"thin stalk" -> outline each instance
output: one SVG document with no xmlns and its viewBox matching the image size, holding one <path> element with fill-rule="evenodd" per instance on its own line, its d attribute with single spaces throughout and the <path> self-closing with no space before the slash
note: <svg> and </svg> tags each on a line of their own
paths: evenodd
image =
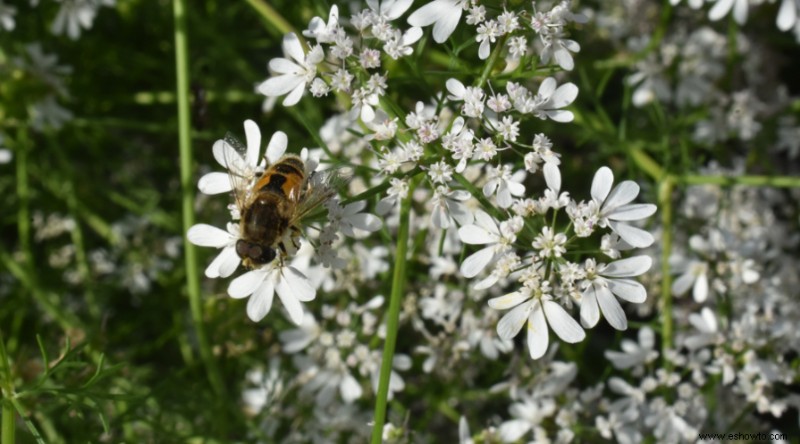
<svg viewBox="0 0 800 444">
<path fill-rule="evenodd" d="M 494 49 L 493 49 L 481 75 L 477 83 L 476 87 L 481 88 L 484 86 L 490 76 L 500 54 L 504 48 L 507 35 L 503 35 L 505 36 L 501 37 Z"/>
<path fill-rule="evenodd" d="M 246 0 L 246 2 L 252 6 L 275 30 L 282 34 L 286 34 L 290 32 L 294 32 L 297 34 L 293 26 L 268 3 L 262 0 Z M 298 33 L 298 37 L 302 42 L 304 37 Z"/>
<path fill-rule="evenodd" d="M 0 425 L 0 444 L 15 444 L 15 413 L 13 404 L 11 402 L 14 396 L 13 376 L 10 367 L 4 340 L 2 333 L 0 331 L 0 371 L 3 371 L 0 375 L 0 394 L 2 394 L 2 399 L 0 399 L 0 404 L 2 404 L 2 419 Z"/>
<path fill-rule="evenodd" d="M 408 193 L 401 203 L 395 267 L 394 268 L 387 321 L 386 338 L 383 353 L 375 409 L 372 439 L 372 444 L 380 444 L 382 440 L 382 433 L 385 420 L 390 378 L 397 336 L 400 310 L 406 282 L 406 256 L 409 237 L 410 219 L 410 204 L 414 189 L 413 180 Z"/>
<path fill-rule="evenodd" d="M 19 204 L 17 215 L 18 233 L 21 251 L 24 263 L 26 267 L 32 264 L 31 242 L 30 209 L 30 194 L 28 164 L 28 156 L 29 148 L 27 127 L 21 126 L 17 132 L 16 150 L 15 154 L 16 160 L 16 170 L 17 174 L 16 178 L 17 196 Z"/>
<path fill-rule="evenodd" d="M 789 188 L 800 188 L 800 177 L 784 176 L 760 176 L 754 175 L 732 176 L 700 175 L 685 175 L 677 178 L 679 182 L 686 185 L 711 184 L 725 186 L 741 185 L 774 187 Z"/>
<path fill-rule="evenodd" d="M 672 193 L 674 186 L 674 182 L 672 176 L 668 176 L 659 184 L 658 194 L 659 208 L 661 215 L 663 229 L 662 240 L 662 253 L 661 262 L 662 270 L 661 290 L 662 342 L 662 356 L 665 357 L 664 363 L 667 368 L 671 367 L 670 361 L 666 359 L 666 352 L 673 347 L 673 319 L 671 283 L 672 278 L 669 260 L 671 252 L 672 240 L 673 235 L 672 228 Z"/>
<path fill-rule="evenodd" d="M 190 87 L 188 61 L 188 49 L 185 0 L 174 0 L 175 35 L 178 119 L 180 162 L 180 173 L 182 189 L 182 201 L 183 231 L 186 232 L 194 223 L 194 187 L 192 183 L 192 158 L 190 132 L 190 106 L 189 93 Z M 203 324 L 203 315 L 196 251 L 193 244 L 184 241 L 185 256 L 186 282 L 193 324 L 200 350 L 201 357 L 205 366 L 209 381 L 216 395 L 221 398 L 220 406 L 225 402 L 225 386 L 207 338 Z M 225 419 L 220 416 L 214 415 L 222 425 Z"/>
</svg>

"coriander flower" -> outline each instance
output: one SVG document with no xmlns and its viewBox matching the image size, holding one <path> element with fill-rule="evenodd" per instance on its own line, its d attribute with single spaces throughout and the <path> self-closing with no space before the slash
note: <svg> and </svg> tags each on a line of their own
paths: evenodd
<svg viewBox="0 0 800 444">
<path fill-rule="evenodd" d="M 521 183 L 525 178 L 526 174 L 526 170 L 520 170 L 512 174 L 510 164 L 496 167 L 489 167 L 487 183 L 483 187 L 482 192 L 487 198 L 496 193 L 498 206 L 505 209 L 511 206 L 513 202 L 512 196 L 522 196 L 525 192 L 525 186 Z"/>
<path fill-rule="evenodd" d="M 0 27 L 6 31 L 13 31 L 15 27 L 15 21 L 14 16 L 16 13 L 16 7 L 6 5 L 0 0 Z"/>
<path fill-rule="evenodd" d="M 239 153 L 235 147 L 231 146 L 231 142 L 227 140 L 217 140 L 214 144 L 212 149 L 215 160 L 232 174 L 239 175 L 243 177 L 252 177 L 258 167 L 261 141 L 261 133 L 256 123 L 248 119 L 244 123 L 247 146 L 244 159 Z M 201 177 L 198 183 L 199 190 L 204 194 L 213 195 L 232 191 L 232 184 L 228 173 L 220 172 L 212 172 Z M 278 131 L 272 136 L 267 152 L 279 150 L 285 151 L 288 141 L 285 133 Z"/>
<path fill-rule="evenodd" d="M 468 278 L 474 277 L 490 263 L 496 257 L 508 251 L 516 238 L 516 234 L 521 225 L 511 221 L 505 221 L 498 226 L 494 218 L 479 209 L 475 214 L 475 224 L 463 225 L 458 231 L 459 237 L 465 244 L 480 245 L 487 245 L 484 248 L 474 253 L 465 259 L 460 268 L 462 275 Z"/>
<path fill-rule="evenodd" d="M 470 0 L 435 0 L 417 10 L 408 17 L 408 23 L 413 26 L 418 27 L 422 27 L 433 25 L 433 37 L 435 42 L 442 43 L 453 33 L 459 22 L 462 14 L 463 9 L 469 8 Z"/>
<path fill-rule="evenodd" d="M 570 105 L 576 98 L 578 93 L 578 87 L 572 83 L 567 83 L 557 87 L 557 81 L 552 77 L 548 77 L 541 83 L 533 104 L 533 114 L 543 120 L 549 118 L 557 122 L 565 123 L 570 122 L 575 118 L 571 111 L 567 111 L 559 109 Z"/>
<path fill-rule="evenodd" d="M 224 278 L 230 276 L 236 269 L 242 260 L 236 252 L 236 244 L 239 238 L 239 228 L 237 224 L 233 223 L 227 223 L 227 231 L 205 224 L 198 224 L 191 227 L 187 233 L 187 238 L 191 243 L 199 246 L 221 248 L 221 250 L 217 257 L 209 264 L 205 271 L 205 275 L 210 278 L 215 278 L 219 277 Z"/>
<path fill-rule="evenodd" d="M 524 285 L 520 290 L 489 300 L 488 305 L 492 308 L 498 310 L 512 309 L 500 319 L 497 325 L 497 332 L 501 339 L 513 339 L 520 331 L 525 323 L 528 323 L 527 333 L 528 347 L 532 359 L 538 359 L 544 355 L 548 347 L 549 338 L 548 325 L 564 342 L 575 343 L 582 341 L 585 337 L 585 332 L 581 327 L 553 297 L 550 286 L 548 281 L 542 281 L 532 287 Z"/>
<path fill-rule="evenodd" d="M 629 339 L 623 339 L 620 345 L 623 351 L 615 351 L 609 350 L 605 351 L 604 355 L 612 364 L 617 369 L 623 370 L 644 365 L 652 362 L 659 357 L 659 353 L 655 348 L 655 338 L 653 330 L 649 327 L 645 326 L 638 331 L 638 343 Z"/>
<path fill-rule="evenodd" d="M 613 174 L 609 168 L 601 167 L 595 174 L 591 188 L 591 195 L 599 209 L 598 218 L 600 227 L 609 227 L 624 241 L 631 246 L 639 248 L 646 248 L 654 242 L 653 235 L 641 229 L 632 226 L 626 223 L 650 217 L 656 210 L 656 206 L 652 204 L 630 204 L 639 194 L 640 187 L 633 181 L 623 181 L 611 190 L 613 182 Z"/>
<path fill-rule="evenodd" d="M 304 93 L 306 85 L 310 84 L 316 76 L 316 66 L 324 59 L 324 53 L 321 46 L 314 46 L 306 55 L 298 38 L 294 33 L 289 33 L 283 37 L 283 51 L 289 58 L 273 58 L 269 63 L 270 70 L 278 74 L 258 85 L 258 91 L 269 97 L 275 97 L 287 94 L 283 102 L 283 106 L 291 106 L 297 104 Z"/>
<path fill-rule="evenodd" d="M 473 213 L 469 211 L 464 203 L 472 197 L 470 193 L 464 190 L 450 190 L 443 186 L 437 187 L 431 200 L 432 209 L 431 214 L 431 221 L 433 226 L 444 229 L 450 228 L 451 222 L 451 218 L 456 220 L 459 225 L 463 226 L 472 223 L 474 219 Z"/>
<path fill-rule="evenodd" d="M 232 297 L 237 299 L 249 297 L 247 308 L 248 317 L 254 322 L 258 322 L 268 314 L 272 306 L 273 299 L 276 291 L 288 314 L 290 320 L 298 326 L 302 325 L 304 314 L 302 303 L 313 300 L 316 295 L 316 291 L 306 276 L 293 267 L 280 261 L 273 261 L 265 266 L 249 271 L 233 280 L 228 287 L 228 294 Z"/>
<path fill-rule="evenodd" d="M 330 10 L 327 24 L 321 17 L 313 17 L 309 23 L 308 28 L 302 32 L 305 37 L 314 39 L 319 43 L 332 43 L 335 39 L 336 34 L 339 28 L 339 13 L 337 5 L 333 5 Z"/>
<path fill-rule="evenodd" d="M 599 322 L 600 310 L 611 326 L 618 330 L 627 330 L 627 320 L 624 311 L 614 296 L 635 303 L 643 303 L 646 299 L 646 291 L 643 285 L 629 278 L 641 275 L 651 268 L 652 260 L 649 256 L 636 256 L 613 262 L 607 265 L 603 264 L 596 266 L 594 259 L 587 259 L 585 264 L 586 278 L 580 283 L 584 290 L 582 297 L 580 315 L 582 323 L 587 328 L 593 327 Z"/>
</svg>

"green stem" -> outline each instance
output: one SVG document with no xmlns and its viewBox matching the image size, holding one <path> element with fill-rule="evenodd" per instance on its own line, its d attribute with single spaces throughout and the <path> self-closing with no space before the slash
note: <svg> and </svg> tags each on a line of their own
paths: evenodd
<svg viewBox="0 0 800 444">
<path fill-rule="evenodd" d="M 2 404 L 2 420 L 0 432 L 0 444 L 15 444 L 15 414 L 13 404 L 10 402 L 14 395 L 13 376 L 10 367 L 4 340 L 2 333 L 0 331 L 0 392 L 3 396 L 0 400 L 0 404 Z"/>
<path fill-rule="evenodd" d="M 16 179 L 17 195 L 19 203 L 18 215 L 18 232 L 21 251 L 24 263 L 26 267 L 32 265 L 30 217 L 30 195 L 28 167 L 28 154 L 29 148 L 27 127 L 21 126 L 18 130 L 18 134 L 15 153 L 16 159 L 17 175 Z"/>
<path fill-rule="evenodd" d="M 695 175 L 685 175 L 677 178 L 681 184 L 689 185 L 710 184 L 725 186 L 739 185 L 760 186 L 791 188 L 800 188 L 800 177 L 784 176 L 755 176 L 751 175 L 735 176 Z"/>
<path fill-rule="evenodd" d="M 485 65 L 484 69 L 477 83 L 476 87 L 481 88 L 484 86 L 490 75 L 496 63 L 498 58 L 504 47 L 507 35 L 503 35 L 497 43 Z"/>
<path fill-rule="evenodd" d="M 190 116 L 188 50 L 185 0 L 174 0 L 176 64 L 180 167 L 182 194 L 183 229 L 185 233 L 194 223 L 193 205 L 194 201 L 194 186 L 192 182 L 192 158 L 190 132 Z M 225 387 L 206 335 L 203 324 L 203 314 L 195 245 L 184 241 L 185 254 L 186 282 L 192 319 L 201 354 L 212 389 L 220 399 L 219 406 L 224 405 Z M 221 425 L 225 419 L 215 414 Z"/>
<path fill-rule="evenodd" d="M 385 420 L 390 378 L 397 335 L 401 302 L 405 287 L 406 279 L 406 258 L 410 225 L 410 205 L 414 187 L 413 180 L 406 197 L 402 200 L 401 204 L 395 266 L 393 274 L 392 284 L 387 321 L 386 337 L 382 359 L 375 411 L 372 438 L 372 444 L 380 444 L 382 440 L 382 433 Z"/>
<path fill-rule="evenodd" d="M 2 403 L 2 436 L 0 439 L 0 443 L 5 444 L 15 444 L 15 411 L 13 406 L 9 401 L 4 399 Z"/>
<path fill-rule="evenodd" d="M 671 272 L 669 260 L 671 252 L 672 240 L 672 193 L 674 186 L 674 182 L 672 177 L 668 176 L 660 183 L 658 191 L 658 198 L 661 215 L 663 229 L 662 240 L 662 255 L 661 259 L 662 273 L 661 290 L 662 342 L 662 357 L 666 358 L 666 352 L 673 347 L 673 319 L 671 283 Z M 665 359 L 665 367 L 671 367 L 669 361 Z"/>
</svg>

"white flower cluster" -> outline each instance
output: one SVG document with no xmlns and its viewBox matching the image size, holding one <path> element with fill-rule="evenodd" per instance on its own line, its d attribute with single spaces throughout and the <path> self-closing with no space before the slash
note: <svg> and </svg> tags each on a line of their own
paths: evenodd
<svg viewBox="0 0 800 444">
<path fill-rule="evenodd" d="M 255 122 L 249 120 L 244 123 L 247 143 L 246 148 L 235 146 L 236 141 L 231 139 L 219 140 L 213 146 L 214 157 L 228 172 L 210 172 L 199 179 L 198 186 L 201 192 L 211 195 L 232 192 L 237 202 L 230 206 L 232 222 L 224 230 L 205 224 L 194 225 L 187 233 L 188 240 L 197 245 L 217 248 L 222 250 L 204 271 L 208 278 L 226 278 L 233 274 L 243 260 L 236 248 L 242 238 L 241 224 L 247 223 L 242 218 L 242 213 L 249 201 L 252 189 L 263 174 L 284 156 L 288 143 L 287 135 L 279 131 L 271 137 L 265 155 L 261 157 L 261 133 Z M 298 256 L 297 233 L 291 231 L 299 227 L 290 226 L 286 228 L 277 245 L 271 247 L 282 249 L 277 258 L 254 268 L 233 280 L 228 287 L 228 294 L 234 298 L 249 298 L 247 308 L 248 317 L 257 323 L 270 312 L 275 292 L 278 296 L 293 323 L 302 325 L 304 314 L 301 302 L 313 300 L 316 295 L 316 288 L 308 277 L 293 264 L 297 262 L 307 264 Z M 352 237 L 375 231 L 382 225 L 374 215 L 359 212 L 365 208 L 364 202 L 357 202 L 341 207 L 334 199 L 326 198 L 315 203 L 325 205 L 329 223 L 320 229 L 318 256 L 324 265 L 342 268 L 346 264 L 332 247 L 338 238 L 337 232 Z M 301 196 L 285 196 L 294 201 L 294 207 L 303 205 L 306 197 L 303 193 L 311 194 L 314 187 L 328 187 L 332 184 L 322 183 L 316 171 L 317 161 L 308 158 L 307 152 L 304 148 L 305 166 L 304 175 L 306 179 L 301 185 Z M 287 258 L 295 258 L 292 264 L 288 263 Z M 276 223 L 270 221 L 260 223 Z"/>
</svg>

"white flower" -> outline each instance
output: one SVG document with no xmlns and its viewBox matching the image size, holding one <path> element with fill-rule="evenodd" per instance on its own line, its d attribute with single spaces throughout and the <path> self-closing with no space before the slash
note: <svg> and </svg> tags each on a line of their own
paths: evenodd
<svg viewBox="0 0 800 444">
<path fill-rule="evenodd" d="M 541 234 L 536 237 L 532 243 L 532 247 L 537 250 L 539 250 L 539 257 L 544 258 L 550 257 L 555 258 L 561 257 L 566 251 L 565 245 L 567 241 L 567 236 L 563 233 L 554 233 L 551 227 L 546 226 L 542 228 Z"/>
<path fill-rule="evenodd" d="M 651 268 L 652 260 L 649 256 L 636 256 L 596 267 L 593 259 L 587 259 L 585 265 L 586 279 L 580 283 L 585 289 L 582 295 L 580 315 L 582 323 L 586 328 L 595 326 L 599 320 L 600 311 L 612 327 L 618 330 L 627 330 L 627 320 L 624 311 L 614 296 L 635 303 L 643 303 L 646 299 L 646 291 L 643 285 L 631 279 L 624 279 L 641 275 Z"/>
<path fill-rule="evenodd" d="M 521 183 L 525 178 L 526 174 L 526 170 L 520 170 L 512 174 L 510 164 L 496 167 L 489 167 L 488 176 L 488 180 L 482 190 L 486 198 L 496 193 L 497 195 L 497 203 L 500 208 L 509 208 L 513 202 L 512 196 L 521 197 L 525 192 L 525 186 Z"/>
<path fill-rule="evenodd" d="M 314 46 L 306 56 L 298 38 L 293 32 L 284 36 L 282 45 L 284 54 L 290 58 L 277 58 L 270 60 L 269 69 L 278 75 L 266 80 L 258 86 L 258 91 L 266 96 L 275 97 L 287 94 L 283 102 L 283 106 L 291 106 L 296 104 L 304 93 L 306 85 L 310 84 L 316 76 L 316 66 L 324 59 L 324 53 L 320 45 Z"/>
<path fill-rule="evenodd" d="M 368 213 L 360 213 L 366 206 L 367 201 L 357 201 L 341 207 L 336 200 L 331 200 L 328 205 L 329 217 L 330 221 L 336 221 L 339 225 L 339 231 L 346 236 L 356 239 L 361 239 L 365 237 L 370 233 L 374 232 L 380 229 L 382 225 L 381 220 L 375 215 Z"/>
<path fill-rule="evenodd" d="M 213 195 L 232 191 L 232 183 L 228 173 L 247 178 L 254 176 L 258 167 L 261 141 L 261 133 L 256 123 L 251 120 L 245 120 L 244 125 L 247 145 L 244 159 L 233 145 L 234 140 L 217 140 L 214 144 L 212 150 L 215 159 L 220 165 L 229 170 L 229 172 L 214 172 L 206 174 L 199 179 L 198 186 L 199 190 L 204 194 Z M 285 151 L 288 144 L 288 139 L 284 132 L 278 131 L 271 138 L 267 152 L 270 163 L 278 159 Z"/>
<path fill-rule="evenodd" d="M 578 87 L 572 83 L 567 83 L 556 88 L 557 84 L 556 80 L 552 77 L 548 77 L 541 83 L 534 101 L 533 114 L 542 119 L 549 118 L 552 120 L 563 123 L 570 122 L 574 119 L 573 112 L 559 109 L 568 106 L 574 101 L 578 93 Z"/>
<path fill-rule="evenodd" d="M 491 308 L 499 310 L 512 309 L 499 320 L 497 327 L 497 334 L 504 339 L 512 339 L 519 333 L 526 321 L 528 322 L 527 335 L 528 347 L 532 359 L 537 359 L 543 356 L 547 350 L 549 341 L 548 326 L 564 341 L 570 343 L 576 343 L 582 341 L 585 337 L 585 332 L 578 323 L 567 312 L 561 305 L 554 301 L 549 288 L 548 282 L 544 281 L 536 289 L 525 286 L 517 291 L 489 300 L 488 304 Z"/>
<path fill-rule="evenodd" d="M 431 201 L 432 206 L 431 217 L 432 224 L 436 227 L 444 229 L 450 228 L 451 222 L 451 217 L 457 221 L 459 225 L 463 226 L 472 223 L 474 219 L 473 213 L 469 211 L 464 203 L 472 197 L 470 193 L 464 190 L 450 190 L 440 186 L 434 191 L 434 195 Z"/>
<path fill-rule="evenodd" d="M 413 26 L 420 27 L 424 27 L 433 24 L 433 37 L 435 42 L 442 43 L 453 33 L 459 22 L 462 14 L 462 10 L 470 6 L 470 0 L 435 0 L 417 10 L 409 16 L 408 23 Z"/>
<path fill-rule="evenodd" d="M 654 242 L 653 235 L 641 229 L 632 226 L 626 223 L 650 217 L 656 210 L 656 206 L 652 204 L 630 204 L 639 194 L 639 187 L 634 181 L 623 181 L 612 190 L 613 174 L 609 168 L 601 167 L 594 176 L 591 188 L 591 195 L 599 209 L 599 223 L 601 227 L 609 226 L 624 241 L 633 247 L 646 248 Z"/>
<path fill-rule="evenodd" d="M 464 225 L 457 231 L 462 242 L 473 245 L 487 245 L 484 248 L 474 253 L 465 259 L 460 268 L 462 275 L 468 278 L 474 277 L 482 270 L 498 255 L 508 250 L 516 238 L 515 234 L 506 223 L 502 227 L 498 227 L 496 221 L 485 212 L 478 210 L 475 214 L 475 224 Z"/>
<path fill-rule="evenodd" d="M 215 278 L 219 277 L 224 278 L 230 276 L 236 269 L 240 263 L 241 259 L 236 252 L 236 244 L 239 238 L 239 226 L 233 223 L 227 223 L 227 232 L 218 228 L 205 224 L 198 224 L 191 227 L 187 233 L 187 239 L 192 243 L 199 246 L 212 247 L 222 249 L 218 255 L 209 265 L 205 271 L 205 275 L 210 278 Z"/>
<path fill-rule="evenodd" d="M 655 360 L 660 355 L 655 349 L 655 339 L 653 330 L 649 327 L 645 326 L 639 330 L 638 337 L 638 343 L 627 339 L 621 341 L 622 352 L 607 350 L 604 354 L 606 358 L 610 361 L 615 368 L 623 370 L 649 363 Z"/>
<path fill-rule="evenodd" d="M 461 81 L 451 78 L 446 81 L 446 87 L 450 94 L 447 98 L 452 101 L 464 101 L 462 108 L 462 112 L 465 116 L 476 118 L 480 117 L 484 109 L 484 100 L 485 94 L 482 89 L 475 87 L 465 87 Z"/>
<path fill-rule="evenodd" d="M 495 42 L 497 37 L 504 33 L 500 30 L 499 23 L 495 20 L 489 20 L 478 26 L 477 31 L 476 41 L 480 43 L 479 50 L 479 57 L 482 61 L 489 57 L 491 49 L 491 43 Z"/>
<path fill-rule="evenodd" d="M 297 325 L 302 325 L 304 314 L 301 302 L 312 301 L 316 295 L 316 291 L 306 276 L 288 264 L 282 264 L 278 261 L 274 261 L 263 267 L 252 270 L 238 277 L 231 282 L 228 288 L 228 293 L 231 297 L 239 299 L 249 297 L 247 308 L 248 317 L 255 322 L 261 321 L 269 312 L 276 292 L 288 313 L 291 321 Z"/>
<path fill-rule="evenodd" d="M 689 288 L 692 288 L 692 294 L 695 301 L 702 304 L 707 299 L 709 290 L 708 271 L 708 264 L 705 262 L 693 260 L 686 265 L 684 273 L 673 282 L 672 287 L 672 292 L 677 295 L 682 295 L 687 292 Z"/>
<path fill-rule="evenodd" d="M 689 323 L 700 332 L 697 334 L 691 335 L 685 338 L 684 344 L 688 349 L 693 350 L 704 347 L 708 345 L 715 345 L 724 342 L 724 336 L 719 332 L 717 319 L 713 311 L 707 307 L 703 307 L 700 313 L 691 313 L 688 317 Z"/>
<path fill-rule="evenodd" d="M 339 25 L 338 21 L 339 17 L 339 14 L 337 5 L 333 5 L 330 10 L 328 21 L 327 24 L 321 17 L 313 17 L 309 24 L 308 29 L 303 31 L 303 35 L 308 38 L 313 38 L 319 43 L 330 43 L 334 41 Z"/>
<path fill-rule="evenodd" d="M 543 64 L 547 64 L 551 58 L 564 70 L 571 71 L 574 67 L 574 63 L 571 51 L 576 53 L 580 51 L 580 46 L 576 41 L 568 39 L 563 39 L 556 36 L 548 36 L 545 40 L 545 44 L 541 54 L 541 60 Z"/>
<path fill-rule="evenodd" d="M 515 403 L 510 406 L 509 411 L 513 419 L 506 421 L 501 424 L 498 432 L 500 440 L 507 443 L 519 441 L 525 434 L 533 430 L 536 437 L 546 438 L 540 436 L 544 431 L 541 425 L 545 419 L 555 414 L 557 410 L 557 406 L 555 402 L 552 398 L 526 395 L 520 401 Z M 542 439 L 536 439 L 532 440 L 524 440 L 531 442 L 545 442 L 550 440 Z"/>
<path fill-rule="evenodd" d="M 65 31 L 72 40 L 76 40 L 80 35 L 82 29 L 91 29 L 95 17 L 100 6 L 104 5 L 109 6 L 114 6 L 115 0 L 60 0 L 61 5 L 56 17 L 52 23 L 51 30 L 55 35 L 62 35 Z"/>
</svg>

